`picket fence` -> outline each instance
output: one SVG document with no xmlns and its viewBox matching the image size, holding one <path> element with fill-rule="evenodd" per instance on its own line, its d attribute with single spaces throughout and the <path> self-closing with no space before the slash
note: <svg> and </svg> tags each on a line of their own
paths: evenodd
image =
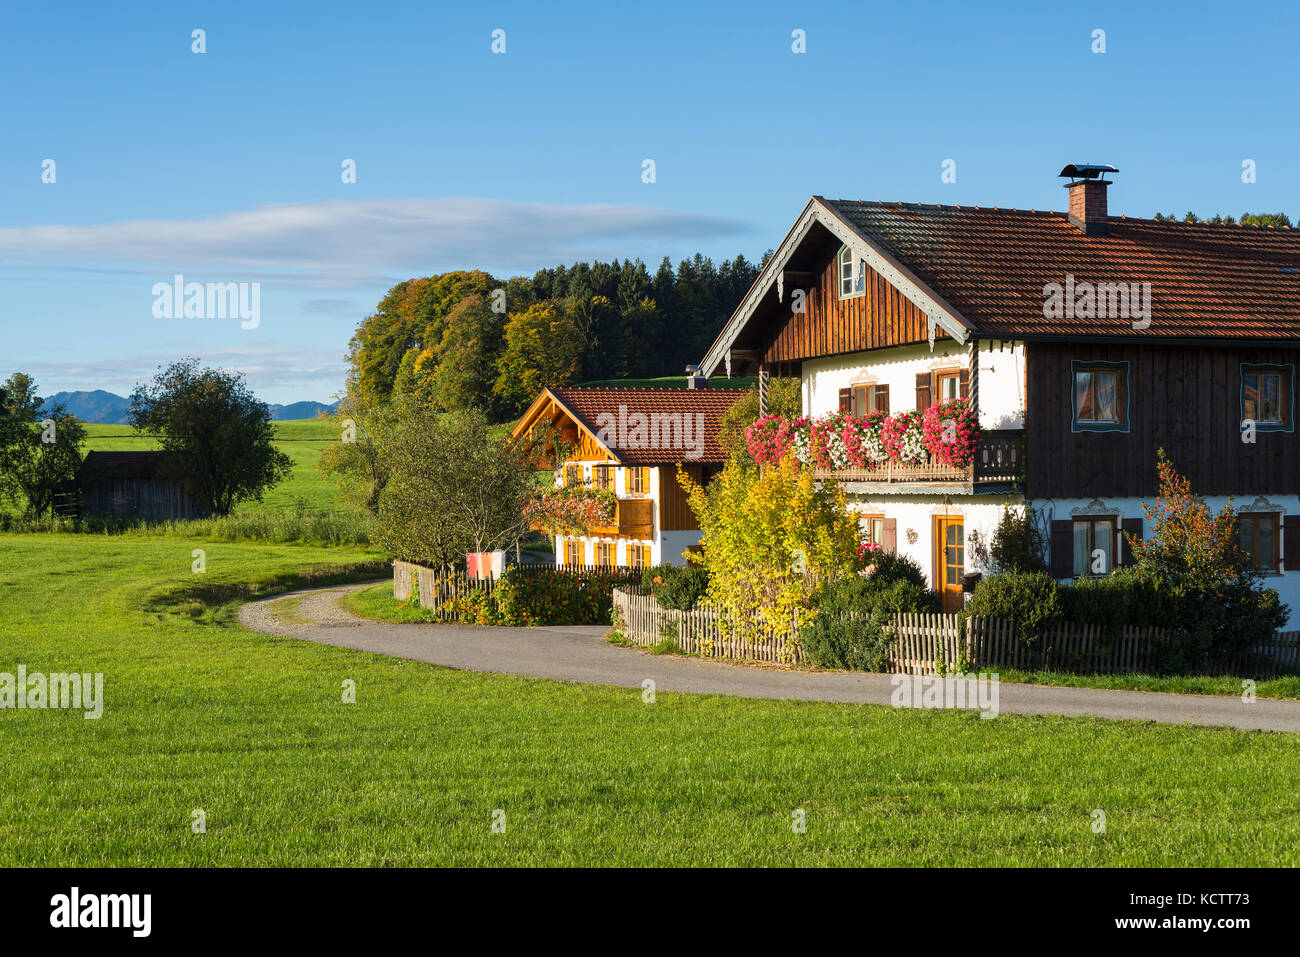
<svg viewBox="0 0 1300 957">
<path fill-rule="evenodd" d="M 951 671 L 958 667 L 977 669 L 1055 670 L 1083 673 L 1153 673 L 1166 661 L 1174 632 L 1153 628 L 1123 627 L 1116 636 L 1101 626 L 1062 624 L 1046 632 L 1034 650 L 1016 638 L 1011 621 L 970 616 L 963 632 L 958 614 L 895 614 L 893 625 L 895 640 L 884 670 L 901 673 Z M 725 636 L 718 608 L 702 605 L 688 612 L 660 608 L 654 597 L 616 587 L 612 597 L 618 625 L 627 639 L 640 646 L 656 645 L 670 635 L 685 652 L 713 657 L 796 663 L 802 658 L 797 642 L 792 642 L 794 622 L 788 631 L 770 633 L 760 642 L 741 642 Z M 1255 647 L 1229 661 L 1205 665 L 1201 673 L 1245 674 L 1257 678 L 1300 673 L 1300 631 L 1278 632 L 1271 641 Z"/>
<path fill-rule="evenodd" d="M 413 581 L 418 583 L 420 605 L 431 610 L 439 620 L 451 620 L 455 614 L 447 606 L 451 599 L 464 597 L 476 592 L 491 594 L 496 586 L 496 580 L 489 578 L 471 578 L 462 570 L 451 572 L 402 561 L 393 561 L 393 587 L 395 601 L 405 601 L 410 596 Z M 639 583 L 641 575 L 640 570 L 604 566 L 532 563 L 510 566 L 518 574 L 529 576 L 558 571 L 584 582 L 595 578 L 612 579 L 630 585 Z"/>
</svg>

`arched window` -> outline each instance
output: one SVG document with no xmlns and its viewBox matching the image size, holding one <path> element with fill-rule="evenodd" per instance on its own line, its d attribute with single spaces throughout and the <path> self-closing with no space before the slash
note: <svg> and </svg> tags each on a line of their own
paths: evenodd
<svg viewBox="0 0 1300 957">
<path fill-rule="evenodd" d="M 840 248 L 838 255 L 839 299 L 846 299 L 863 295 L 865 288 L 865 277 L 866 265 L 864 260 L 854 260 L 851 249 L 846 245 Z"/>
</svg>

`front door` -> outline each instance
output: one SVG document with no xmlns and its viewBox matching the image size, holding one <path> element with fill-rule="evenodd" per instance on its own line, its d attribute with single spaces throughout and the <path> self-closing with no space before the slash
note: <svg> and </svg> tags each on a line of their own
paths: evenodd
<svg viewBox="0 0 1300 957">
<path fill-rule="evenodd" d="M 962 579 L 964 572 L 964 529 L 962 516 L 938 516 L 935 520 L 935 581 L 944 613 L 958 613 L 963 607 Z"/>
</svg>

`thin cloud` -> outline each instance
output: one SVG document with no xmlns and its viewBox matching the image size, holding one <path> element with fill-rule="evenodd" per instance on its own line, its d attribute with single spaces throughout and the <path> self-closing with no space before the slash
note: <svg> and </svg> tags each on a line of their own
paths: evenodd
<svg viewBox="0 0 1300 957">
<path fill-rule="evenodd" d="M 732 219 L 639 206 L 522 203 L 480 198 L 418 198 L 278 204 L 196 220 L 139 220 L 84 226 L 50 225 L 0 228 L 0 258 L 46 268 L 70 268 L 77 263 L 120 264 L 125 268 L 286 270 L 321 277 L 378 270 L 411 275 L 461 268 L 482 268 L 504 272 L 593 258 L 615 248 L 652 255 L 667 242 L 701 241 L 752 233 L 750 225 Z"/>
</svg>

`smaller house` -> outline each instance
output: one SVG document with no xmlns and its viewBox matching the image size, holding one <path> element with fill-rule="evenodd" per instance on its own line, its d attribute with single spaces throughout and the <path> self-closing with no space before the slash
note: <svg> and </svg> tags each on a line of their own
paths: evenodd
<svg viewBox="0 0 1300 957">
<path fill-rule="evenodd" d="M 88 517 L 134 518 L 156 520 L 186 519 L 202 517 L 202 512 L 182 484 L 167 476 L 165 468 L 167 453 L 160 451 L 90 451 L 77 471 L 75 482 L 82 498 L 82 514 Z"/>
<path fill-rule="evenodd" d="M 556 558 L 561 564 L 636 567 L 663 563 L 684 564 L 683 550 L 700 542 L 700 529 L 676 476 L 679 464 L 694 481 L 705 484 L 721 469 L 727 457 L 717 440 L 723 414 L 745 395 L 747 390 L 698 387 L 687 389 L 560 387 L 543 390 L 511 432 L 514 439 L 528 435 L 536 426 L 549 423 L 572 450 L 565 462 L 547 463 L 556 468 L 557 486 L 576 485 L 612 490 L 618 501 L 610 526 L 591 529 L 587 536 L 555 537 Z"/>
</svg>

